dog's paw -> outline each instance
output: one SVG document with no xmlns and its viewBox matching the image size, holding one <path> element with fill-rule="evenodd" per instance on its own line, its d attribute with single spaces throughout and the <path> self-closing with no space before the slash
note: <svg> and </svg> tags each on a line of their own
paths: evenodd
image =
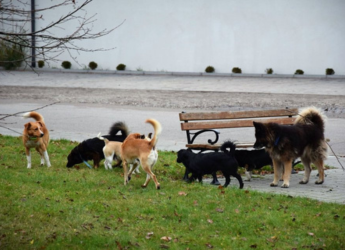
<svg viewBox="0 0 345 250">
<path fill-rule="evenodd" d="M 281 188 L 289 188 L 289 184 L 286 183 L 282 185 Z"/>
<path fill-rule="evenodd" d="M 160 189 L 160 185 L 157 185 L 156 189 L 159 190 Z"/>
<path fill-rule="evenodd" d="M 141 185 L 142 188 L 146 188 L 147 186 L 143 184 L 144 185 Z"/>
<path fill-rule="evenodd" d="M 279 184 L 275 184 L 273 181 L 270 185 L 272 187 L 277 187 L 278 185 Z"/>
<path fill-rule="evenodd" d="M 302 180 L 298 183 L 301 184 L 307 184 L 308 182 L 308 180 Z"/>
<path fill-rule="evenodd" d="M 323 181 L 318 180 L 314 183 L 318 185 L 323 184 L 324 181 Z"/>
</svg>

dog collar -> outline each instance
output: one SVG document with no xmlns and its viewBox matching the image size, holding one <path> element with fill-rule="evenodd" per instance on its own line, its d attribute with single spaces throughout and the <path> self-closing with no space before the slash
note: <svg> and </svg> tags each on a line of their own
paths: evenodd
<svg viewBox="0 0 345 250">
<path fill-rule="evenodd" d="M 275 146 L 277 146 L 279 142 L 280 138 L 280 134 L 276 139 L 274 145 Z"/>
<path fill-rule="evenodd" d="M 84 160 L 79 151 L 78 148 L 77 149 L 79 156 L 85 165 L 91 169 L 92 169 L 92 166 L 85 160 Z"/>
</svg>

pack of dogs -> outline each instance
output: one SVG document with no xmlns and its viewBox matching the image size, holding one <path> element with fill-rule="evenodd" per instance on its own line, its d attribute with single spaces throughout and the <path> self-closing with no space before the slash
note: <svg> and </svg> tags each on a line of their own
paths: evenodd
<svg viewBox="0 0 345 250">
<path fill-rule="evenodd" d="M 238 150 L 235 143 L 229 140 L 223 143 L 218 152 L 202 153 L 195 153 L 189 149 L 182 149 L 177 152 L 177 163 L 182 163 L 186 169 L 184 179 L 190 182 L 197 180 L 202 183 L 203 176 L 211 174 L 213 178 L 212 184 L 220 184 L 215 173 L 221 172 L 225 178 L 224 188 L 230 184 L 230 175 L 238 180 L 240 190 L 244 186 L 242 178 L 238 171 L 239 167 L 245 168 L 247 180 L 251 180 L 253 170 L 269 165 L 273 166 L 274 178 L 270 186 L 277 187 L 281 178 L 283 181 L 282 188 L 288 188 L 293 163 L 298 157 L 304 166 L 305 174 L 299 184 L 308 184 L 310 177 L 312 163 L 318 168 L 318 179 L 314 184 L 322 184 L 325 178 L 324 167 L 324 162 L 327 157 L 327 145 L 324 135 L 326 118 L 320 109 L 313 107 L 307 107 L 300 112 L 293 125 L 282 125 L 275 123 L 269 123 L 253 122 L 255 134 L 254 150 Z M 123 122 L 117 122 L 112 125 L 107 136 L 100 133 L 95 137 L 85 140 L 72 149 L 67 158 L 66 167 L 70 168 L 78 164 L 84 163 L 88 165 L 87 161 L 93 161 L 94 168 L 98 168 L 100 163 L 104 158 L 104 168 L 109 170 L 122 165 L 124 174 L 124 185 L 128 184 L 133 173 L 140 173 L 139 166 L 146 172 L 146 179 L 142 187 L 146 187 L 152 178 L 154 182 L 156 189 L 160 189 L 160 184 L 152 170 L 158 159 L 157 143 L 162 131 L 162 125 L 155 119 L 148 119 L 145 121 L 153 127 L 154 132 L 146 136 L 139 133 L 130 133 L 127 125 Z M 52 167 L 48 156 L 49 132 L 45 124 L 43 116 L 36 111 L 24 113 L 23 118 L 31 118 L 35 120 L 25 124 L 22 138 L 27 160 L 27 168 L 31 168 L 31 148 L 35 148 L 41 158 L 41 166 Z M 115 160 L 117 165 L 112 165 Z"/>
</svg>

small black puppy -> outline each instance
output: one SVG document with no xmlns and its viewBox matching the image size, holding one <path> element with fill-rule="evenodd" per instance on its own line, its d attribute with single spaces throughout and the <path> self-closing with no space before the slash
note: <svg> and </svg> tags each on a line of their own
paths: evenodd
<svg viewBox="0 0 345 250">
<path fill-rule="evenodd" d="M 97 137 L 89 139 L 85 140 L 75 147 L 70 153 L 67 158 L 67 163 L 66 167 L 70 168 L 77 164 L 88 161 L 89 160 L 93 160 L 94 166 L 97 169 L 101 160 L 104 159 L 104 154 L 102 150 L 105 145 L 104 141 L 101 140 Z M 128 136 L 129 132 L 127 125 L 123 122 L 117 122 L 112 125 L 109 131 L 109 135 L 104 135 L 103 137 L 111 141 L 116 141 L 123 142 L 126 138 Z M 121 130 L 121 136 L 116 134 Z"/>
<path fill-rule="evenodd" d="M 246 169 L 246 176 L 248 181 L 252 180 L 251 179 L 252 174 L 252 170 L 256 169 L 260 169 L 265 166 L 270 165 L 272 166 L 272 160 L 268 153 L 267 153 L 265 149 L 261 149 L 259 150 L 236 150 L 235 153 L 235 157 L 238 163 L 239 167 L 242 167 Z"/>
<path fill-rule="evenodd" d="M 234 156 L 236 145 L 229 140 L 221 145 L 220 149 L 222 152 L 205 153 L 197 154 L 188 149 L 187 150 L 183 149 L 178 152 L 177 163 L 183 163 L 188 170 L 193 175 L 190 177 L 190 181 L 197 179 L 201 182 L 202 180 L 202 176 L 206 174 L 211 174 L 221 170 L 226 180 L 224 187 L 228 186 L 230 182 L 230 175 L 234 176 L 238 180 L 240 184 L 240 189 L 242 189 L 244 185 L 241 176 L 237 172 L 238 168 L 238 164 Z M 230 151 L 226 150 L 230 147 Z"/>
</svg>

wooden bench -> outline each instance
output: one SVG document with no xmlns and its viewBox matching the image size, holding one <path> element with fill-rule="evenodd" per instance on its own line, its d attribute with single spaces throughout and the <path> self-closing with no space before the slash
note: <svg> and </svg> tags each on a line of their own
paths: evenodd
<svg viewBox="0 0 345 250">
<path fill-rule="evenodd" d="M 183 112 L 179 113 L 179 118 L 181 122 L 181 130 L 186 131 L 187 141 L 186 147 L 190 149 L 203 151 L 208 150 L 218 151 L 223 140 L 219 143 L 220 134 L 219 129 L 233 129 L 238 128 L 253 127 L 253 121 L 266 123 L 271 122 L 287 125 L 292 125 L 294 122 L 298 113 L 298 109 L 291 109 L 287 108 L 285 109 L 244 111 L 212 112 L 190 112 L 192 113 Z M 206 143 L 195 143 L 195 139 L 203 133 L 214 133 L 215 138 L 214 140 L 208 139 Z M 253 147 L 255 140 L 255 136 L 253 132 L 253 141 L 249 142 L 237 142 L 235 137 L 230 139 L 236 142 L 236 148 L 248 148 Z M 223 138 L 224 140 L 230 138 Z"/>
</svg>

